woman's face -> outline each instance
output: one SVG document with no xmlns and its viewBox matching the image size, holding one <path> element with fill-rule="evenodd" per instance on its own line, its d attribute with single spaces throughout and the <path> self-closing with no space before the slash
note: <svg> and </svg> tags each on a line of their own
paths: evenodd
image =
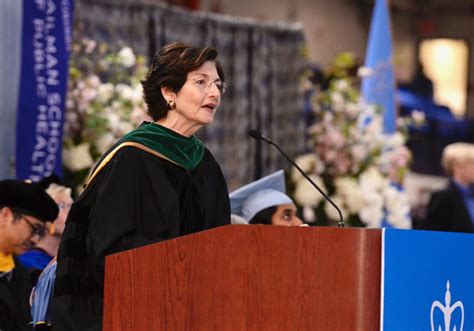
<svg viewBox="0 0 474 331">
<path fill-rule="evenodd" d="M 291 226 L 299 226 L 303 224 L 302 220 L 296 215 L 297 209 L 294 204 L 284 204 L 278 206 L 275 212 L 272 217 L 272 225 Z"/>
<path fill-rule="evenodd" d="M 455 163 L 453 167 L 453 177 L 462 184 L 465 185 L 470 185 L 474 184 L 474 160 L 466 160 L 464 161 Z"/>
<path fill-rule="evenodd" d="M 215 114 L 220 103 L 221 97 L 221 93 L 218 87 L 222 85 L 214 61 L 206 61 L 201 67 L 188 73 L 186 81 L 182 87 L 176 94 L 172 94 L 172 100 L 176 103 L 176 108 L 168 112 L 168 116 L 172 117 L 175 122 L 179 122 L 180 126 L 199 128 L 205 125 L 213 122 Z"/>
</svg>

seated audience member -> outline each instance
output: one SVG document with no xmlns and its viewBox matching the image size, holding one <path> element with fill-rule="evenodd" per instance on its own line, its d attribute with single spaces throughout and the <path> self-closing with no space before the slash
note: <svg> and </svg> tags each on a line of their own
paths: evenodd
<svg viewBox="0 0 474 331">
<path fill-rule="evenodd" d="M 23 254 L 19 256 L 20 261 L 25 268 L 31 272 L 33 280 L 35 281 L 41 272 L 48 264 L 57 253 L 62 234 L 64 230 L 66 218 L 73 201 L 71 195 L 71 189 L 51 182 L 46 190 L 49 195 L 56 203 L 59 208 L 59 212 L 58 216 L 54 222 L 47 222 L 45 235 L 31 248 Z"/>
<path fill-rule="evenodd" d="M 447 188 L 440 191 L 434 192 L 428 204 L 426 218 L 423 227 L 424 229 L 433 230 L 461 232 L 467 232 L 474 233 L 474 144 L 464 143 L 455 143 L 444 147 L 442 158 L 442 164 L 444 169 L 450 178 Z"/>
<path fill-rule="evenodd" d="M 274 173 L 242 187 L 233 192 L 229 195 L 231 204 L 232 224 L 266 224 L 288 226 L 298 226 L 305 225 L 297 215 L 297 209 L 292 199 L 286 195 L 284 173 L 282 169 Z"/>
<path fill-rule="evenodd" d="M 30 276 L 20 263 L 16 256 L 22 253 L 38 240 L 45 231 L 45 222 L 54 220 L 59 212 L 56 204 L 41 187 L 36 184 L 13 180 L 2 180 L 0 184 L 0 331 L 15 331 L 30 330 L 29 323 L 31 319 L 30 310 L 28 301 L 32 285 Z"/>
</svg>

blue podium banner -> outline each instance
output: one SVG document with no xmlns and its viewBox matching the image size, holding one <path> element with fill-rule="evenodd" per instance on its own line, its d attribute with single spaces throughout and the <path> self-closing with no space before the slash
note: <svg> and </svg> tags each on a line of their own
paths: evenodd
<svg viewBox="0 0 474 331">
<path fill-rule="evenodd" d="M 23 0 L 23 10 L 21 68 L 16 137 L 16 178 L 21 179 L 29 179 L 36 181 L 53 173 L 62 176 L 62 162 L 61 157 L 65 101 L 68 73 L 68 62 L 70 49 L 73 0 Z"/>
<path fill-rule="evenodd" d="M 388 229 L 383 229 L 382 256 L 381 309 L 381 330 L 423 330 L 448 331 L 474 330 L 474 234 Z"/>
</svg>

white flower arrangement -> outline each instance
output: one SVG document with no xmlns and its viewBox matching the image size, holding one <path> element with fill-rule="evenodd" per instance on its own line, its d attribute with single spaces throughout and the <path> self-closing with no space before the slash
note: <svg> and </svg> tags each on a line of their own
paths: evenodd
<svg viewBox="0 0 474 331">
<path fill-rule="evenodd" d="M 299 157 L 295 160 L 331 198 L 340 208 L 346 223 L 355 226 L 378 228 L 385 225 L 401 228 L 410 228 L 411 224 L 408 197 L 399 185 L 408 168 L 411 155 L 405 144 L 406 138 L 400 131 L 390 134 L 383 133 L 383 118 L 377 106 L 366 104 L 354 86 L 354 78 L 349 75 L 347 71 L 355 65 L 353 57 L 346 53 L 339 56 L 329 74 L 330 78 L 327 89 L 322 90 L 317 86 L 313 86 L 311 103 L 315 119 L 314 124 L 308 128 L 310 153 Z M 291 177 L 295 188 L 293 196 L 297 204 L 303 207 L 303 215 L 307 221 L 319 224 L 329 224 L 339 220 L 339 215 L 333 206 L 323 199 L 295 169 Z"/>
<path fill-rule="evenodd" d="M 86 142 L 80 144 L 64 150 L 63 155 L 63 161 L 64 165 L 72 171 L 79 171 L 85 169 L 89 169 L 95 163 L 89 151 L 90 149 L 90 144 Z"/>
<path fill-rule="evenodd" d="M 66 106 L 65 129 L 65 143 L 63 155 L 63 161 L 66 172 L 66 179 L 75 187 L 83 183 L 91 168 L 102 154 L 119 138 L 136 127 L 144 120 L 151 120 L 146 113 L 146 109 L 142 96 L 142 88 L 139 80 L 145 77 L 146 69 L 144 56 L 136 56 L 130 47 L 124 46 L 114 53 L 106 44 L 99 44 L 92 40 L 87 38 L 74 45 L 71 57 L 70 74 Z"/>
</svg>

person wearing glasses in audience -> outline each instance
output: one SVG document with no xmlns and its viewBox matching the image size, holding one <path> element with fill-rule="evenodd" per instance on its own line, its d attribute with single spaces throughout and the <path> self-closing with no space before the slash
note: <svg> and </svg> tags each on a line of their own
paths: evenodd
<svg viewBox="0 0 474 331">
<path fill-rule="evenodd" d="M 153 121 L 143 124 L 120 139 L 101 158 L 92 173 L 84 191 L 73 204 L 69 213 L 59 250 L 52 306 L 51 322 L 53 330 L 102 330 L 103 293 L 104 289 L 104 260 L 107 255 L 230 223 L 230 211 L 227 185 L 220 167 L 211 153 L 194 134 L 202 127 L 212 123 L 217 112 L 226 86 L 223 70 L 217 60 L 217 51 L 210 47 L 197 47 L 182 43 L 172 43 L 162 48 L 154 58 L 146 78 L 142 82 L 146 104 Z"/>
<path fill-rule="evenodd" d="M 233 224 L 263 224 L 283 226 L 308 226 L 297 216 L 297 209 L 292 199 L 286 195 L 285 179 L 283 169 L 244 186 L 236 190 L 229 195 L 230 199 L 232 216 L 231 217 Z"/>
<path fill-rule="evenodd" d="M 60 240 L 64 230 L 66 218 L 73 201 L 71 195 L 71 189 L 56 183 L 50 183 L 45 192 L 57 203 L 59 210 L 58 217 L 52 222 L 46 222 L 46 231 L 36 244 L 18 257 L 22 265 L 31 273 L 33 281 L 35 282 L 40 273 L 57 254 Z"/>
<path fill-rule="evenodd" d="M 38 241 L 45 231 L 45 222 L 52 221 L 58 216 L 58 206 L 39 185 L 15 180 L 2 180 L 0 184 L 0 331 L 13 331 L 30 330 L 31 315 L 28 301 L 32 285 L 31 277 L 16 257 L 25 251 Z"/>
</svg>

